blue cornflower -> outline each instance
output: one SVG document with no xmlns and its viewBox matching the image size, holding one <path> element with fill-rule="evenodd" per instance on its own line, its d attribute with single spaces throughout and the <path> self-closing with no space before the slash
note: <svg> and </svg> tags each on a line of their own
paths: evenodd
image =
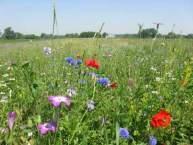
<svg viewBox="0 0 193 145">
<path fill-rule="evenodd" d="M 74 59 L 72 57 L 69 57 L 65 58 L 66 62 L 70 64 L 71 64 L 71 63 Z"/>
<path fill-rule="evenodd" d="M 106 86 L 110 84 L 110 80 L 109 79 L 104 77 L 105 78 L 100 78 L 96 81 L 103 86 Z"/>
<path fill-rule="evenodd" d="M 66 62 L 71 65 L 73 66 L 77 66 L 81 64 L 82 64 L 82 60 L 80 59 L 76 59 L 78 60 L 71 58 L 73 57 L 69 57 L 65 58 Z"/>
<path fill-rule="evenodd" d="M 129 131 L 125 128 L 120 128 L 119 130 L 119 134 L 122 138 L 127 139 L 131 136 L 130 135 Z"/>
<path fill-rule="evenodd" d="M 76 66 L 77 65 L 77 61 L 73 59 L 69 64 L 73 66 Z"/>
<path fill-rule="evenodd" d="M 150 136 L 149 141 L 149 145 L 157 145 L 157 140 L 154 136 Z"/>
</svg>

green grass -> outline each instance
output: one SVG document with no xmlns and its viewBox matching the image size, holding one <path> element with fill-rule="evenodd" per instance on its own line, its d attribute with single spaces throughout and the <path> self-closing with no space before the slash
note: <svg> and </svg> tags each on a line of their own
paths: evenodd
<svg viewBox="0 0 193 145">
<path fill-rule="evenodd" d="M 193 67 L 193 41 L 185 39 L 168 40 L 160 39 L 156 41 L 151 52 L 152 39 L 99 39 L 95 40 L 91 39 L 58 39 L 56 40 L 40 40 L 31 42 L 27 41 L 0 41 L 0 101 L 3 96 L 8 96 L 8 103 L 0 103 L 0 128 L 5 128 L 7 125 L 7 113 L 10 111 L 17 111 L 17 117 L 14 128 L 12 132 L 4 133 L 0 133 L 0 144 L 12 144 L 17 145 L 30 143 L 36 145 L 60 145 L 64 144 L 77 145 L 109 145 L 118 144 L 123 145 L 130 144 L 143 145 L 147 144 L 150 136 L 155 136 L 158 140 L 158 144 L 179 145 L 188 145 L 193 144 L 193 121 L 192 117 L 193 107 Z M 53 108 L 47 98 L 51 95 L 66 95 L 66 90 L 72 87 L 77 90 L 77 95 L 72 98 L 73 104 L 70 111 L 63 106 L 59 109 Z M 156 129 L 150 126 L 151 117 L 163 108 L 172 114 L 172 121 L 170 126 L 166 128 Z M 101 66 L 99 70 L 89 69 L 83 64 L 78 68 L 74 68 L 65 62 L 65 57 L 71 56 L 75 58 L 79 54 L 83 60 L 94 57 L 100 62 Z M 42 136 L 38 133 L 37 124 L 51 120 L 59 110 L 58 129 L 56 133 L 52 133 Z M 117 82 L 118 86 L 115 90 L 102 87 L 85 74 L 90 72 L 95 72 L 101 76 L 107 77 L 113 82 Z M 120 137 L 117 131 L 119 127 L 127 128 L 132 136 L 134 140 L 130 139 L 126 140 Z M 87 111 L 86 104 L 89 99 L 93 99 L 96 103 L 96 108 L 92 112 Z M 46 56 L 43 51 L 43 46 L 48 46 L 52 48 L 52 55 Z M 113 57 L 105 57 L 105 53 L 111 53 Z M 85 80 L 87 84 L 80 84 L 79 80 Z M 101 123 L 102 118 L 105 118 L 105 124 Z M 30 137 L 28 135 L 29 131 L 34 134 Z"/>
</svg>

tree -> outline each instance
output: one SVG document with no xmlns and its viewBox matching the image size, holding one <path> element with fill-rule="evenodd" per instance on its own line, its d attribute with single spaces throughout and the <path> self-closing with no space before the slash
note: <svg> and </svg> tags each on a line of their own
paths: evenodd
<svg viewBox="0 0 193 145">
<path fill-rule="evenodd" d="M 90 38 L 94 37 L 95 33 L 96 32 L 81 32 L 80 34 L 80 38 Z M 98 32 L 96 35 L 96 37 L 100 37 L 101 36 Z"/>
<path fill-rule="evenodd" d="M 2 36 L 4 39 L 15 39 L 16 38 L 16 34 L 12 29 L 11 27 L 8 27 L 4 29 L 4 32 Z"/>
<path fill-rule="evenodd" d="M 47 39 L 52 37 L 54 35 L 50 34 L 42 33 L 40 36 L 40 38 Z"/>
<path fill-rule="evenodd" d="M 15 33 L 16 37 L 14 38 L 18 39 L 22 39 L 23 38 L 23 34 L 18 32 Z"/>
<path fill-rule="evenodd" d="M 24 35 L 24 39 L 37 39 L 39 37 L 33 34 L 27 34 L 29 35 Z"/>
<path fill-rule="evenodd" d="M 2 37 L 2 33 L 0 29 L 0 39 Z"/>
<path fill-rule="evenodd" d="M 193 39 L 193 34 L 188 34 L 186 37 L 186 38 Z"/>
<path fill-rule="evenodd" d="M 63 37 L 68 38 L 78 38 L 79 36 L 79 34 L 77 33 L 68 33 L 70 34 L 65 34 L 65 36 Z"/>
<path fill-rule="evenodd" d="M 102 35 L 103 38 L 106 38 L 108 35 L 108 33 L 104 32 Z"/>
<path fill-rule="evenodd" d="M 143 29 L 141 33 L 141 36 L 144 38 L 152 38 L 156 36 L 157 32 L 157 30 L 153 28 L 149 28 L 147 29 Z"/>
<path fill-rule="evenodd" d="M 169 32 L 166 37 L 167 38 L 176 38 L 178 36 L 173 32 Z"/>
</svg>

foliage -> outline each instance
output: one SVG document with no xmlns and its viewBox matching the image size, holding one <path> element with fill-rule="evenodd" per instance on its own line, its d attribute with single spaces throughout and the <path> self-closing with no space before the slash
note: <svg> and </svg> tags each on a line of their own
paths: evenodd
<svg viewBox="0 0 193 145">
<path fill-rule="evenodd" d="M 157 30 L 153 28 L 149 28 L 147 29 L 143 29 L 141 32 L 141 36 L 144 38 L 154 38 L 156 36 L 157 32 Z"/>
<path fill-rule="evenodd" d="M 193 34 L 189 34 L 184 37 L 188 38 L 193 39 Z"/>
<path fill-rule="evenodd" d="M 12 27 L 7 27 L 4 31 L 3 36 L 2 34 L 2 38 L 7 39 L 15 39 L 16 38 L 16 34 L 15 33 L 11 28 Z"/>
<path fill-rule="evenodd" d="M 11 39 L 39 39 L 60 38 L 90 38 L 94 37 L 94 36 L 96 32 L 88 31 L 88 32 L 74 33 L 70 33 L 63 35 L 56 35 L 43 33 L 42 32 L 40 36 L 38 36 L 34 34 L 23 34 L 19 32 L 15 32 L 10 28 L 12 27 L 9 27 L 5 29 L 1 37 L 1 31 L 0 34 L 0 39 L 2 36 L 2 38 L 10 40 Z M 139 34 L 115 34 L 115 37 L 118 38 L 154 38 L 156 34 L 158 38 L 167 38 L 171 39 L 178 38 L 182 38 L 180 37 L 186 38 L 193 39 L 193 34 L 189 34 L 185 35 L 177 34 L 173 32 L 169 32 L 167 35 L 159 34 L 158 33 L 157 35 L 157 30 L 153 28 L 147 28 L 149 29 L 144 29 L 139 32 L 137 33 Z M 101 34 L 97 33 L 96 37 L 99 38 L 106 38 L 109 34 L 105 32 Z"/>
<path fill-rule="evenodd" d="M 88 32 L 81 32 L 79 37 L 82 38 L 93 38 L 96 32 L 92 32 L 90 31 Z M 101 37 L 100 34 L 97 33 L 96 37 Z"/>
<path fill-rule="evenodd" d="M 69 34 L 65 34 L 65 36 L 63 37 L 68 38 L 78 38 L 79 36 L 79 34 L 77 33 L 71 33 Z"/>
</svg>

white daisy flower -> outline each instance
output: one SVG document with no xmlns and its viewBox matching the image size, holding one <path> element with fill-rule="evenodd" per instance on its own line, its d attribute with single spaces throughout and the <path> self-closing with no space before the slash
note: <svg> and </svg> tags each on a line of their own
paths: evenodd
<svg viewBox="0 0 193 145">
<path fill-rule="evenodd" d="M 50 55 L 52 53 L 52 49 L 49 47 L 44 47 L 43 50 L 46 55 Z"/>
<path fill-rule="evenodd" d="M 89 100 L 87 103 L 87 108 L 90 112 L 91 111 L 95 109 L 95 102 L 93 100 Z"/>
<path fill-rule="evenodd" d="M 67 95 L 70 97 L 76 96 L 77 94 L 75 89 L 71 88 L 69 89 L 67 89 Z"/>
<path fill-rule="evenodd" d="M 28 137 L 32 137 L 33 133 L 34 132 L 28 132 Z"/>
</svg>

